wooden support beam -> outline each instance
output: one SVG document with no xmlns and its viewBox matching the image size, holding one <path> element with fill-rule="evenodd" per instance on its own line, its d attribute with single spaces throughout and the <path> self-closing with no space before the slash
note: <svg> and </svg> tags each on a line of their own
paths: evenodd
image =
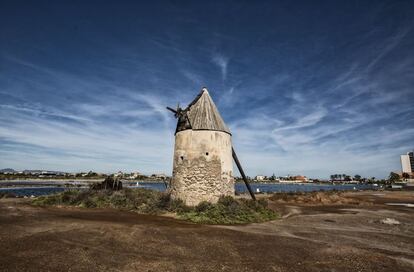
<svg viewBox="0 0 414 272">
<path fill-rule="evenodd" d="M 256 198 L 251 188 L 249 183 L 248 182 L 244 172 L 240 163 L 233 147 L 232 148 L 232 155 L 235 162 L 242 177 L 249 192 L 253 200 L 256 200 Z"/>
</svg>

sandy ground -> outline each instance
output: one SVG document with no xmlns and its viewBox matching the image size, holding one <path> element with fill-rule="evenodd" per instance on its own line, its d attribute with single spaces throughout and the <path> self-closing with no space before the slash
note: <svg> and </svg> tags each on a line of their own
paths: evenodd
<svg viewBox="0 0 414 272">
<path fill-rule="evenodd" d="M 282 219 L 266 223 L 237 226 L 209 226 L 192 224 L 166 217 L 141 215 L 131 212 L 124 212 L 108 209 L 51 208 L 31 207 L 25 199 L 0 199 L 0 271 L 414 271 L 414 208 L 401 206 L 389 206 L 384 204 L 391 202 L 414 203 L 414 191 L 408 192 L 367 192 L 347 193 L 341 197 L 353 199 L 340 203 L 319 204 L 272 201 L 270 206 L 281 213 Z M 388 217 L 397 220 L 400 225 L 391 225 L 380 222 Z"/>
</svg>

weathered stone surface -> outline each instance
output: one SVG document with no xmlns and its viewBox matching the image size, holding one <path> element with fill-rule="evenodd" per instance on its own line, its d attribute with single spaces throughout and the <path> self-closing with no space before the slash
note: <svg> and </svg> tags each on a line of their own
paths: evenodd
<svg viewBox="0 0 414 272">
<path fill-rule="evenodd" d="M 217 131 L 185 130 L 177 133 L 175 145 L 173 169 L 173 177 L 171 185 L 171 191 L 172 197 L 182 199 L 188 205 L 196 205 L 202 201 L 218 202 L 217 201 L 221 195 L 234 195 L 234 186 L 231 144 L 231 135 L 225 132 Z"/>
</svg>

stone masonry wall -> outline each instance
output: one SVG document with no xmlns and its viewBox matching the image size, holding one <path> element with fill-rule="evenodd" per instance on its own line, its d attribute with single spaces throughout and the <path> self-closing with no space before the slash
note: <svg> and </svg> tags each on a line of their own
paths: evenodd
<svg viewBox="0 0 414 272">
<path fill-rule="evenodd" d="M 175 146 L 173 172 L 173 177 L 171 185 L 171 193 L 173 198 L 180 198 L 188 205 L 196 205 L 202 201 L 216 202 L 221 195 L 229 195 L 234 196 L 234 190 L 233 169 L 231 149 L 231 136 L 227 133 L 216 131 L 198 131 L 186 130 L 177 133 Z"/>
</svg>

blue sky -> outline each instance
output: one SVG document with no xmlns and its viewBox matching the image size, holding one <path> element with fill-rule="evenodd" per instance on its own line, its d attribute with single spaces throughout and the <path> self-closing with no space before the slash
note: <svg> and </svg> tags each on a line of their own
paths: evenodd
<svg viewBox="0 0 414 272">
<path fill-rule="evenodd" d="M 61 170 L 68 171 L 141 171 L 145 173 L 171 173 L 175 126 L 176 121 L 164 106 L 187 105 L 205 85 L 233 134 L 234 145 L 248 175 L 272 175 L 303 174 L 313 177 L 325 178 L 334 173 L 360 174 L 366 176 L 385 177 L 391 171 L 400 169 L 399 155 L 414 149 L 414 3 L 409 1 L 198 1 L 59 1 L 0 1 L 0 168 Z"/>
</svg>

